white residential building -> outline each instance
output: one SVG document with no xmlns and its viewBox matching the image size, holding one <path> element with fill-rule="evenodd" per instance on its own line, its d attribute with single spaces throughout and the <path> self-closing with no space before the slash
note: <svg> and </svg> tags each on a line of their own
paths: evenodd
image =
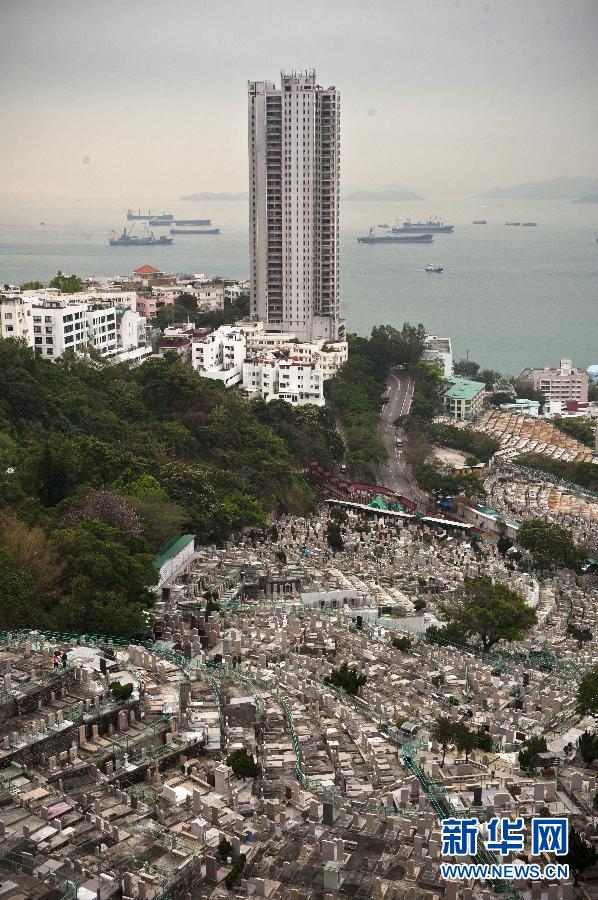
<svg viewBox="0 0 598 900">
<path fill-rule="evenodd" d="M 294 332 L 282 334 L 265 330 L 263 322 L 247 323 L 237 323 L 245 334 L 247 360 L 261 355 L 267 351 L 285 351 L 300 361 L 308 363 L 315 363 L 321 366 L 324 379 L 334 377 L 342 364 L 348 359 L 348 346 L 346 341 L 338 341 L 334 342 L 321 340 L 299 342 Z"/>
<path fill-rule="evenodd" d="M 152 353 L 146 345 L 146 321 L 131 305 L 136 302 L 136 293 L 123 291 L 120 296 L 112 295 L 99 296 L 91 292 L 72 295 L 61 295 L 56 289 L 37 292 L 26 292 L 17 296 L 2 296 L 0 304 L 0 336 L 22 338 L 40 355 L 53 361 L 69 349 L 83 355 L 91 346 L 103 356 L 120 360 L 129 359 L 141 361 Z M 122 300 L 123 306 L 118 306 L 118 300 Z"/>
<path fill-rule="evenodd" d="M 64 298 L 58 296 L 53 299 L 40 300 L 32 304 L 33 339 L 34 352 L 52 360 L 61 356 L 67 349 L 83 354 L 89 343 L 89 336 L 87 324 L 87 305 L 79 303 L 68 304 Z"/>
<path fill-rule="evenodd" d="M 425 348 L 422 357 L 425 360 L 436 362 L 442 366 L 444 377 L 450 377 L 453 373 L 453 358 L 450 338 L 443 338 L 432 335 L 427 335 L 425 339 Z"/>
<path fill-rule="evenodd" d="M 29 345 L 33 344 L 33 335 L 32 306 L 31 301 L 19 294 L 6 296 L 1 298 L 0 313 L 0 337 L 5 338 L 11 337 L 25 340 Z"/>
<path fill-rule="evenodd" d="M 233 326 L 222 326 L 213 332 L 192 342 L 191 347 L 191 362 L 193 367 L 201 376 L 221 381 L 224 385 L 228 387 L 241 382 L 246 351 L 245 338 L 241 330 Z"/>
<path fill-rule="evenodd" d="M 314 70 L 303 74 L 282 74 L 280 89 L 270 81 L 248 82 L 250 278 L 250 317 L 264 322 L 269 327 L 292 332 L 301 340 L 326 339 L 335 341 L 344 337 L 344 324 L 339 317 L 339 209 L 340 101 L 335 86 L 324 89 L 317 84 Z"/>
<path fill-rule="evenodd" d="M 258 396 L 267 401 L 276 400 L 283 400 L 293 405 L 313 404 L 319 406 L 325 405 L 323 389 L 324 379 L 321 366 L 273 353 L 269 353 L 259 358 L 244 362 L 243 367 L 243 390 L 251 396 Z"/>
</svg>

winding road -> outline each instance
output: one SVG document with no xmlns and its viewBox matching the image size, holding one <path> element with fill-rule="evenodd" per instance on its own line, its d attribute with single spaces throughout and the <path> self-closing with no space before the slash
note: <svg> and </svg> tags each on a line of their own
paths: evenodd
<svg viewBox="0 0 598 900">
<path fill-rule="evenodd" d="M 394 425 L 395 420 L 400 416 L 408 414 L 411 406 L 414 388 L 414 381 L 406 371 L 398 369 L 392 369 L 387 379 L 387 401 L 383 407 L 378 431 L 387 451 L 388 459 L 386 463 L 378 467 L 379 481 L 396 493 L 425 505 L 425 497 L 419 490 L 411 473 L 403 458 L 402 449 L 396 446 L 397 430 Z"/>
</svg>

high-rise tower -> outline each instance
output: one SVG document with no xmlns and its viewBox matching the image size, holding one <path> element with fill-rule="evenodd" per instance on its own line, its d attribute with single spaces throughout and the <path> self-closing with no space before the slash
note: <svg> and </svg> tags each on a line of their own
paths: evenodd
<svg viewBox="0 0 598 900">
<path fill-rule="evenodd" d="M 344 324 L 339 318 L 339 267 L 338 244 L 339 216 L 339 95 L 334 87 L 320 88 L 313 70 L 302 74 L 281 74 L 281 88 L 276 88 L 274 82 L 248 82 L 249 185 L 251 316 L 273 329 L 295 332 L 298 338 L 305 340 L 322 338 L 336 340 L 344 338 Z"/>
</svg>

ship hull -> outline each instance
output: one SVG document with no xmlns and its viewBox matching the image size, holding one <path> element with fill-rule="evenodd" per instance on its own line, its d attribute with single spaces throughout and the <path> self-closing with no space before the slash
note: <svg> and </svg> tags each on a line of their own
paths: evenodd
<svg viewBox="0 0 598 900">
<path fill-rule="evenodd" d="M 452 233 L 455 227 L 451 225 L 435 225 L 415 224 L 417 225 L 405 226 L 396 226 L 391 229 L 393 234 L 431 233 Z"/>
<path fill-rule="evenodd" d="M 175 228 L 170 228 L 170 234 L 177 235 L 216 235 L 220 233 L 220 229 L 218 228 L 198 230 L 193 229 Z"/>
<path fill-rule="evenodd" d="M 361 243 L 371 244 L 380 243 L 384 244 L 397 243 L 429 243 L 434 239 L 432 234 L 403 235 L 368 236 L 357 237 L 357 241 Z"/>
</svg>

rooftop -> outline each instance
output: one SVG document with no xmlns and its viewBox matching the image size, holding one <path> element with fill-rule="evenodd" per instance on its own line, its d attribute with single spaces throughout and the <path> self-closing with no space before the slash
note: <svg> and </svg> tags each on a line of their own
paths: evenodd
<svg viewBox="0 0 598 900">
<path fill-rule="evenodd" d="M 154 565 L 159 570 L 166 562 L 175 557 L 190 543 L 195 541 L 195 534 L 184 534 L 186 535 L 176 536 L 170 539 L 161 549 L 160 553 L 157 554 L 154 560 Z"/>
<path fill-rule="evenodd" d="M 472 400 L 479 392 L 485 390 L 485 383 L 450 377 L 446 379 L 451 385 L 450 389 L 445 393 L 445 397 L 452 399 Z"/>
</svg>

